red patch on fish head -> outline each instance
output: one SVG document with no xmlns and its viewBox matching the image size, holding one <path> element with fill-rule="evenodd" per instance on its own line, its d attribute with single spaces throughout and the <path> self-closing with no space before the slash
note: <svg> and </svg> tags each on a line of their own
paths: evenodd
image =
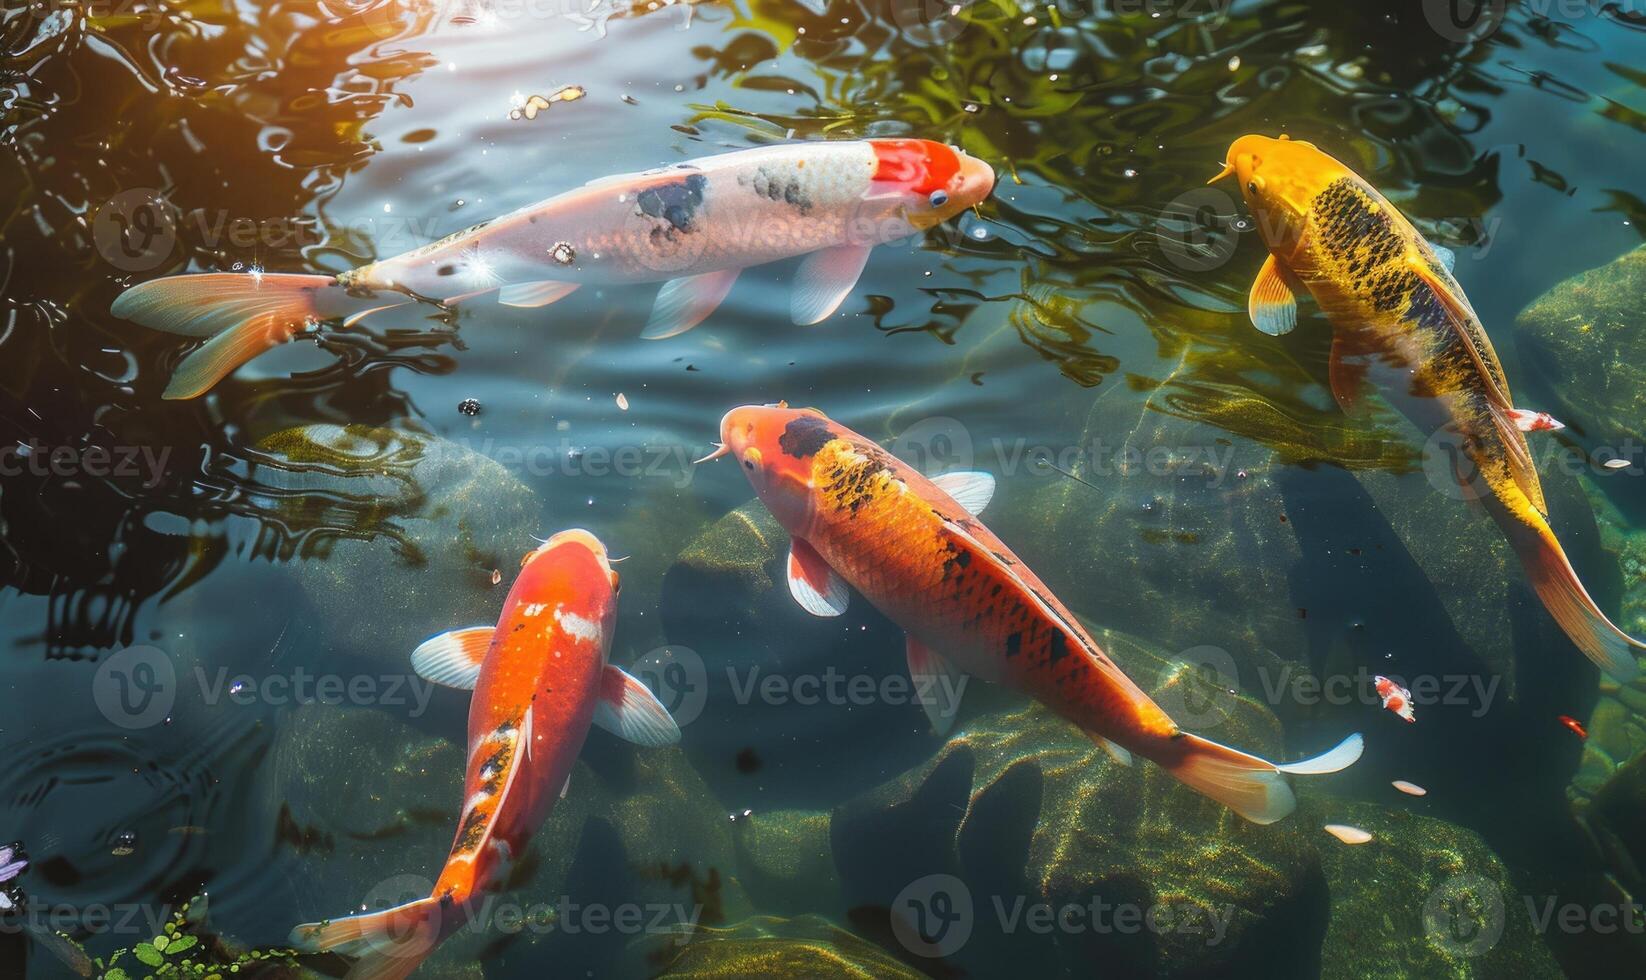
<svg viewBox="0 0 1646 980">
<path fill-rule="evenodd" d="M 872 139 L 867 141 L 873 149 L 877 159 L 873 180 L 900 183 L 915 193 L 926 195 L 938 190 L 948 190 L 961 170 L 961 162 L 958 154 L 949 146 L 929 140 L 913 139 Z"/>
</svg>

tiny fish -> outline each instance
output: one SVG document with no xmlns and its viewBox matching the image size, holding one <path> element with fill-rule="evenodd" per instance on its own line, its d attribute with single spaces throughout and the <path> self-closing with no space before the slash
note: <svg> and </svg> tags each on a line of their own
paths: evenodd
<svg viewBox="0 0 1646 980">
<path fill-rule="evenodd" d="M 1415 722 L 1415 713 L 1409 690 L 1386 677 L 1378 675 L 1373 678 L 1377 694 L 1382 700 L 1383 707 L 1409 722 Z"/>
<path fill-rule="evenodd" d="M 1588 736 L 1585 726 L 1573 717 L 1566 715 L 1560 715 L 1558 718 L 1561 724 L 1578 736 L 1582 740 L 1586 740 Z"/>
<path fill-rule="evenodd" d="M 1403 793 L 1414 796 L 1423 796 L 1427 794 L 1427 789 L 1405 780 L 1394 780 L 1391 785 L 1398 790 Z"/>
<path fill-rule="evenodd" d="M 1256 329 L 1273 336 L 1290 332 L 1298 321 L 1297 295 L 1310 294 L 1334 328 L 1329 374 L 1332 393 L 1345 412 L 1358 412 L 1367 382 L 1430 438 L 1428 448 L 1470 496 L 1480 499 L 1504 533 L 1543 604 L 1578 649 L 1604 671 L 1624 684 L 1639 674 L 1637 655 L 1646 645 L 1616 627 L 1585 590 L 1549 522 L 1542 486 L 1525 433 L 1559 426 L 1544 414 L 1515 408 L 1502 366 L 1478 317 L 1453 274 L 1453 253 L 1426 240 L 1400 211 L 1359 175 L 1308 142 L 1247 134 L 1231 144 L 1219 179 L 1234 175 L 1270 251 L 1249 291 L 1248 314 Z"/>
<path fill-rule="evenodd" d="M 1363 829 L 1348 825 L 1336 824 L 1326 824 L 1323 829 L 1346 844 L 1357 845 L 1369 842 L 1373 839 L 1373 835 Z"/>
<path fill-rule="evenodd" d="M 630 406 L 626 395 L 620 392 L 616 397 L 616 403 L 618 408 L 622 411 L 628 411 Z"/>
<path fill-rule="evenodd" d="M 816 409 L 793 409 L 781 404 L 735 408 L 720 423 L 721 445 L 704 460 L 732 456 L 760 499 L 791 537 L 787 566 L 787 587 L 799 606 L 816 616 L 837 617 L 847 608 L 852 587 L 905 631 L 906 663 L 933 729 L 944 734 L 953 723 L 967 674 L 1022 691 L 1074 723 L 1118 761 L 1130 763 L 1132 751 L 1158 764 L 1184 783 L 1256 823 L 1272 823 L 1294 810 L 1296 801 L 1285 774 L 1312 775 L 1339 771 L 1359 759 L 1363 743 L 1358 733 L 1317 757 L 1280 765 L 1184 731 L 1114 663 L 1052 591 L 977 517 L 995 494 L 995 478 L 983 472 L 954 472 L 931 479 Z"/>
<path fill-rule="evenodd" d="M 557 533 L 527 555 L 496 625 L 457 629 L 431 637 L 411 653 L 412 667 L 427 681 L 473 692 L 469 713 L 467 766 L 462 811 L 450 854 L 431 896 L 383 911 L 296 926 L 289 941 L 298 948 L 315 952 L 338 950 L 358 957 L 350 977 L 404 978 L 444 940 L 478 914 L 487 894 L 498 891 L 557 801 L 565 795 L 575 761 L 593 724 L 640 745 L 655 747 L 678 742 L 680 732 L 673 719 L 642 682 L 607 661 L 615 623 L 619 579 L 600 540 L 586 530 L 574 529 Z"/>
<path fill-rule="evenodd" d="M 753 148 L 704 157 L 645 172 L 606 177 L 427 245 L 335 276 L 261 272 L 187 274 L 156 279 L 127 288 L 110 307 L 113 315 L 156 329 L 206 341 L 182 360 L 163 394 L 171 400 L 197 397 L 245 362 L 325 320 L 338 320 L 345 328 L 384 310 L 424 301 L 445 309 L 487 298 L 508 307 L 546 307 L 585 285 L 663 283 L 642 336 L 657 340 L 690 330 L 717 309 L 744 268 L 804 255 L 791 294 L 791 320 L 803 326 L 832 316 L 854 287 L 875 245 L 915 236 L 986 199 L 996 179 L 989 165 L 945 144 L 920 139 L 873 139 L 856 141 L 817 141 Z"/>
</svg>

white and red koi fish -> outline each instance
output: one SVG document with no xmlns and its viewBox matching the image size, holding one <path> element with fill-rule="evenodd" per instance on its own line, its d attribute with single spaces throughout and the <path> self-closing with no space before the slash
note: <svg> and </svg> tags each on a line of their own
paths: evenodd
<svg viewBox="0 0 1646 980">
<path fill-rule="evenodd" d="M 1614 679 L 1625 683 L 1639 675 L 1637 657 L 1646 645 L 1611 622 L 1584 587 L 1549 522 L 1540 476 L 1524 433 L 1564 428 L 1545 413 L 1515 407 L 1504 371 L 1487 334 L 1454 275 L 1452 253 L 1425 240 L 1405 216 L 1359 175 L 1307 142 L 1247 134 L 1230 145 L 1224 169 L 1213 181 L 1235 175 L 1269 249 L 1248 296 L 1248 312 L 1255 327 L 1271 336 L 1285 334 L 1297 325 L 1297 296 L 1311 295 L 1334 328 L 1329 370 L 1332 393 L 1345 411 L 1358 412 L 1367 383 L 1425 434 L 1468 496 L 1480 501 L 1505 533 L 1539 598 L 1577 648 Z"/>
<path fill-rule="evenodd" d="M 388 910 L 295 927 L 291 941 L 297 948 L 360 956 L 347 980 L 399 980 L 412 972 L 442 941 L 467 922 L 472 901 L 501 887 L 509 868 L 567 788 L 571 772 L 592 724 L 639 744 L 654 747 L 678 742 L 680 731 L 666 710 L 640 681 L 606 662 L 615 621 L 618 581 L 600 541 L 587 531 L 575 529 L 558 533 L 525 557 L 497 625 L 454 630 L 426 640 L 412 655 L 413 666 L 422 677 L 449 687 L 474 690 L 469 717 L 465 799 L 455 841 L 431 896 Z"/>
<path fill-rule="evenodd" d="M 954 473 L 930 480 L 874 443 L 813 410 L 777 406 L 735 408 L 721 420 L 721 446 L 709 459 L 728 454 L 737 460 L 762 501 L 792 537 L 788 566 L 789 589 L 800 605 L 817 615 L 838 615 L 848 606 L 848 584 L 906 631 L 907 664 L 934 728 L 944 733 L 952 722 L 965 674 L 1025 692 L 1080 727 L 1119 760 L 1129 763 L 1131 751 L 1153 760 L 1183 782 L 1257 823 L 1271 823 L 1292 811 L 1296 801 L 1284 775 L 1338 772 L 1358 759 L 1363 745 L 1358 734 L 1318 757 L 1281 766 L 1183 731 L 1104 653 L 1071 613 L 1015 554 L 975 517 L 993 497 L 994 480 L 985 473 Z"/>
<path fill-rule="evenodd" d="M 792 293 L 791 316 L 796 324 L 818 323 L 836 310 L 858 280 L 873 246 L 917 233 L 983 201 L 993 189 L 994 173 L 988 165 L 944 144 L 918 139 L 874 139 L 858 141 L 810 142 L 739 150 L 642 173 L 607 177 L 401 255 L 336 275 L 208 273 L 168 277 L 134 285 L 116 298 L 111 313 L 155 329 L 207 340 L 181 362 L 163 396 L 174 399 L 195 398 L 242 364 L 324 320 L 340 319 L 345 327 L 372 313 L 422 300 L 447 305 L 492 294 L 501 305 L 545 307 L 586 284 L 664 283 L 642 336 L 664 338 L 697 326 L 722 302 L 743 268 L 805 255 Z"/>
<path fill-rule="evenodd" d="M 1415 722 L 1415 712 L 1411 699 L 1410 691 L 1387 677 L 1377 674 L 1374 678 L 1375 690 L 1382 702 L 1382 706 L 1408 722 Z"/>
</svg>

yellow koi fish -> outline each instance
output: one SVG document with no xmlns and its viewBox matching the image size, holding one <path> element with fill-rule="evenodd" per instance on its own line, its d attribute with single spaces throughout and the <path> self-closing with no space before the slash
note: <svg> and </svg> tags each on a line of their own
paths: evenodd
<svg viewBox="0 0 1646 980">
<path fill-rule="evenodd" d="M 1218 180 L 1234 174 L 1270 252 L 1251 289 L 1247 309 L 1256 328 L 1274 336 L 1286 333 L 1297 324 L 1296 294 L 1307 290 L 1335 328 L 1329 377 L 1334 396 L 1346 411 L 1355 411 L 1363 387 L 1370 381 L 1393 406 L 1432 438 L 1435 450 L 1445 453 L 1461 486 L 1484 504 L 1506 534 L 1542 602 L 1581 651 L 1612 677 L 1624 682 L 1638 675 L 1635 651 L 1646 646 L 1612 624 L 1583 587 L 1548 522 L 1542 489 L 1524 433 L 1559 428 L 1546 414 L 1514 408 L 1503 369 L 1478 318 L 1451 271 L 1451 253 L 1426 241 L 1405 217 L 1361 177 L 1307 142 L 1249 134 L 1233 142 Z"/>
</svg>

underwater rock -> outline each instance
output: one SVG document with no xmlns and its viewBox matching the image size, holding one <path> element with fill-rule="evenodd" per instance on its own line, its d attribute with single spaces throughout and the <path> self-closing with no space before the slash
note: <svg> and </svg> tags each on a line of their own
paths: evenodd
<svg viewBox="0 0 1646 980">
<path fill-rule="evenodd" d="M 739 877 L 757 907 L 786 914 L 802 911 L 833 911 L 839 906 L 839 891 L 830 839 L 830 812 L 824 811 L 781 810 L 755 813 L 736 821 L 735 839 L 739 863 Z"/>
<path fill-rule="evenodd" d="M 259 442 L 254 474 L 276 500 L 272 509 L 295 539 L 288 549 L 303 560 L 291 563 L 336 645 L 350 654 L 404 663 L 413 648 L 431 633 L 496 620 L 498 605 L 524 553 L 531 550 L 540 512 L 533 492 L 505 467 L 460 445 L 426 434 L 398 429 L 318 424 L 285 429 Z M 491 583 L 494 569 L 502 572 L 500 584 Z"/>
<path fill-rule="evenodd" d="M 783 977 L 921 980 L 927 975 L 904 965 L 873 944 L 812 914 L 789 919 L 765 916 L 746 919 L 729 928 L 704 930 L 689 944 L 675 950 L 661 945 L 647 952 L 646 975 L 677 980 L 723 978 Z"/>
<path fill-rule="evenodd" d="M 1088 975 L 1094 962 L 1127 976 L 1223 975 L 1249 968 L 1264 976 L 1307 975 L 1318 965 L 1329 901 L 1315 846 L 1281 825 L 1260 828 L 1189 790 L 1151 762 L 1124 767 L 1069 723 L 1036 704 L 967 720 L 929 762 L 836 809 L 830 832 L 847 904 L 894 915 L 898 898 L 937 874 L 962 880 L 970 893 L 971 939 L 949 957 L 975 976 L 1009 970 L 1018 975 Z M 1250 698 L 1225 693 L 1200 712 L 1198 729 L 1219 740 L 1272 758 L 1281 755 L 1280 729 L 1273 715 Z M 1162 654 L 1118 633 L 1097 636 L 1118 663 L 1165 703 L 1182 697 L 1171 689 L 1187 681 Z M 1038 932 L 1018 912 L 1042 903 L 1056 910 L 1075 905 L 1081 930 Z M 1151 912 L 1157 927 L 1125 926 L 1120 918 Z"/>
<path fill-rule="evenodd" d="M 1528 900 L 1517 889 L 1506 866 L 1474 831 L 1437 819 L 1369 803 L 1309 798 L 1284 825 L 1294 834 L 1315 834 L 1331 898 L 1330 918 L 1321 952 L 1320 977 L 1348 980 L 1367 976 L 1368 964 L 1376 964 L 1376 975 L 1400 977 L 1559 977 L 1564 976 L 1528 913 Z M 1347 822 L 1372 834 L 1372 842 L 1359 846 L 1339 845 L 1317 830 L 1327 820 Z"/>
<path fill-rule="evenodd" d="M 1588 446 L 1622 447 L 1627 439 L 1639 450 L 1646 437 L 1646 338 L 1640 328 L 1646 315 L 1646 246 L 1640 246 L 1603 266 L 1570 277 L 1536 299 L 1517 316 L 1516 328 L 1523 364 L 1559 405 L 1541 406 L 1578 431 Z"/>
<path fill-rule="evenodd" d="M 678 936 L 682 922 L 716 926 L 749 915 L 753 910 L 738 881 L 730 823 L 679 749 L 640 750 L 616 743 L 610 734 L 595 731 L 571 779 L 570 788 L 510 873 L 507 889 L 489 906 L 486 924 L 461 931 L 439 949 L 429 969 L 454 968 L 507 944 L 527 942 L 565 967 L 607 972 L 625 945 L 637 938 L 632 931 L 559 928 L 559 917 L 583 909 L 643 906 L 638 929 Z M 430 890 L 451 845 L 461 798 L 464 756 L 460 730 L 447 739 L 380 712 L 312 705 L 297 708 L 282 726 L 263 772 L 264 811 L 276 815 L 276 845 L 296 894 L 297 915 L 310 920 L 407 900 Z M 348 764 L 339 764 L 338 747 L 348 746 Z"/>
</svg>

